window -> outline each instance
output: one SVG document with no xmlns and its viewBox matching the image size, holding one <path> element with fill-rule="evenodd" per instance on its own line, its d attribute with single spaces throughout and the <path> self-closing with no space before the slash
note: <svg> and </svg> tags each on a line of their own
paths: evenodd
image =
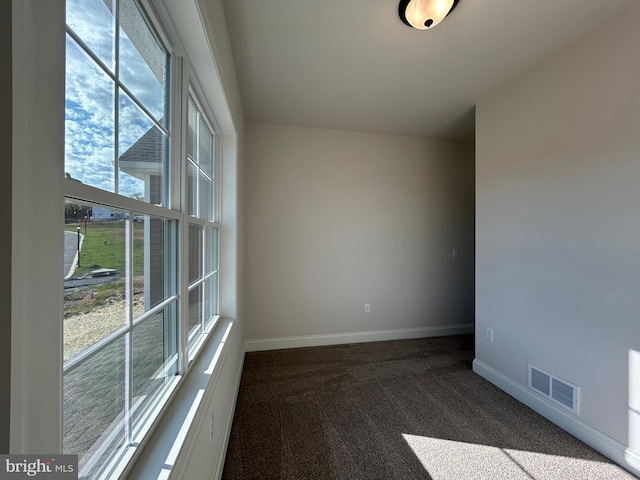
<svg viewBox="0 0 640 480">
<path fill-rule="evenodd" d="M 63 452 L 79 454 L 79 479 L 109 478 L 109 468 L 136 449 L 218 318 L 218 269 L 219 227 L 216 214 L 216 146 L 214 128 L 193 91 L 184 94 L 186 105 L 180 105 L 182 84 L 171 84 L 171 66 L 178 64 L 152 19 L 136 0 L 66 0 L 65 184 L 63 366 Z M 186 154 L 185 158 L 170 155 L 178 145 Z M 179 119 L 189 119 L 183 129 Z M 181 110 L 174 114 L 168 106 Z"/>
<path fill-rule="evenodd" d="M 196 352 L 205 334 L 209 331 L 217 314 L 218 256 L 218 229 L 212 221 L 215 215 L 214 191 L 215 165 L 214 159 L 215 147 L 215 138 L 207 121 L 192 93 L 188 103 L 188 132 L 186 165 L 187 171 L 187 209 L 190 216 L 188 231 L 189 258 L 188 265 L 189 297 L 189 332 L 188 343 L 190 351 L 190 360 Z"/>
</svg>

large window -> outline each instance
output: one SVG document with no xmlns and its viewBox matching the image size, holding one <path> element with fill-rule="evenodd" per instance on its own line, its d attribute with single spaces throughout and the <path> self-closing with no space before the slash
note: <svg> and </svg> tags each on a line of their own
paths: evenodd
<svg viewBox="0 0 640 480">
<path fill-rule="evenodd" d="M 131 456 L 218 319 L 218 230 L 215 199 L 217 162 L 215 130 L 192 89 L 172 80 L 171 66 L 177 64 L 156 24 L 136 0 L 67 0 L 65 135 L 64 314 L 63 446 L 65 453 L 79 454 L 80 479 L 108 478 L 114 465 Z M 189 98 L 182 106 L 180 98 Z"/>
</svg>

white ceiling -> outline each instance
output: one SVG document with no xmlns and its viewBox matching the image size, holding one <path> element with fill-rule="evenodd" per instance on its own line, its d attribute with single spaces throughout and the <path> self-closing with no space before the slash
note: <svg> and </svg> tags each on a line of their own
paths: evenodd
<svg viewBox="0 0 640 480">
<path fill-rule="evenodd" d="M 429 31 L 418 31 L 403 24 L 398 16 L 398 0 L 223 0 L 246 118 L 250 121 L 385 133 L 454 138 L 474 138 L 474 106 L 477 100 L 597 28 L 616 28 L 612 19 L 638 0 L 461 0 L 455 10 L 440 25 Z"/>
</svg>

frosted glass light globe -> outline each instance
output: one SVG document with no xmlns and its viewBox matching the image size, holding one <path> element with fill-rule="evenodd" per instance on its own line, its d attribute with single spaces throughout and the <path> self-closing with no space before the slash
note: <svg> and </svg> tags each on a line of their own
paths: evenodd
<svg viewBox="0 0 640 480">
<path fill-rule="evenodd" d="M 450 11 L 455 0 L 411 0 L 406 8 L 405 17 L 410 25 L 417 29 L 423 30 L 432 28 L 439 24 L 446 16 Z"/>
</svg>

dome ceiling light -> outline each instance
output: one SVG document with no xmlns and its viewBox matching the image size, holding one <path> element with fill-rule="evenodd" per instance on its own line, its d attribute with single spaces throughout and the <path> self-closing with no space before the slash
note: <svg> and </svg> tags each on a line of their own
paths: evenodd
<svg viewBox="0 0 640 480">
<path fill-rule="evenodd" d="M 399 15 L 402 21 L 407 25 L 420 30 L 425 30 L 433 28 L 441 22 L 457 5 L 459 0 L 401 0 L 399 4 Z"/>
</svg>

